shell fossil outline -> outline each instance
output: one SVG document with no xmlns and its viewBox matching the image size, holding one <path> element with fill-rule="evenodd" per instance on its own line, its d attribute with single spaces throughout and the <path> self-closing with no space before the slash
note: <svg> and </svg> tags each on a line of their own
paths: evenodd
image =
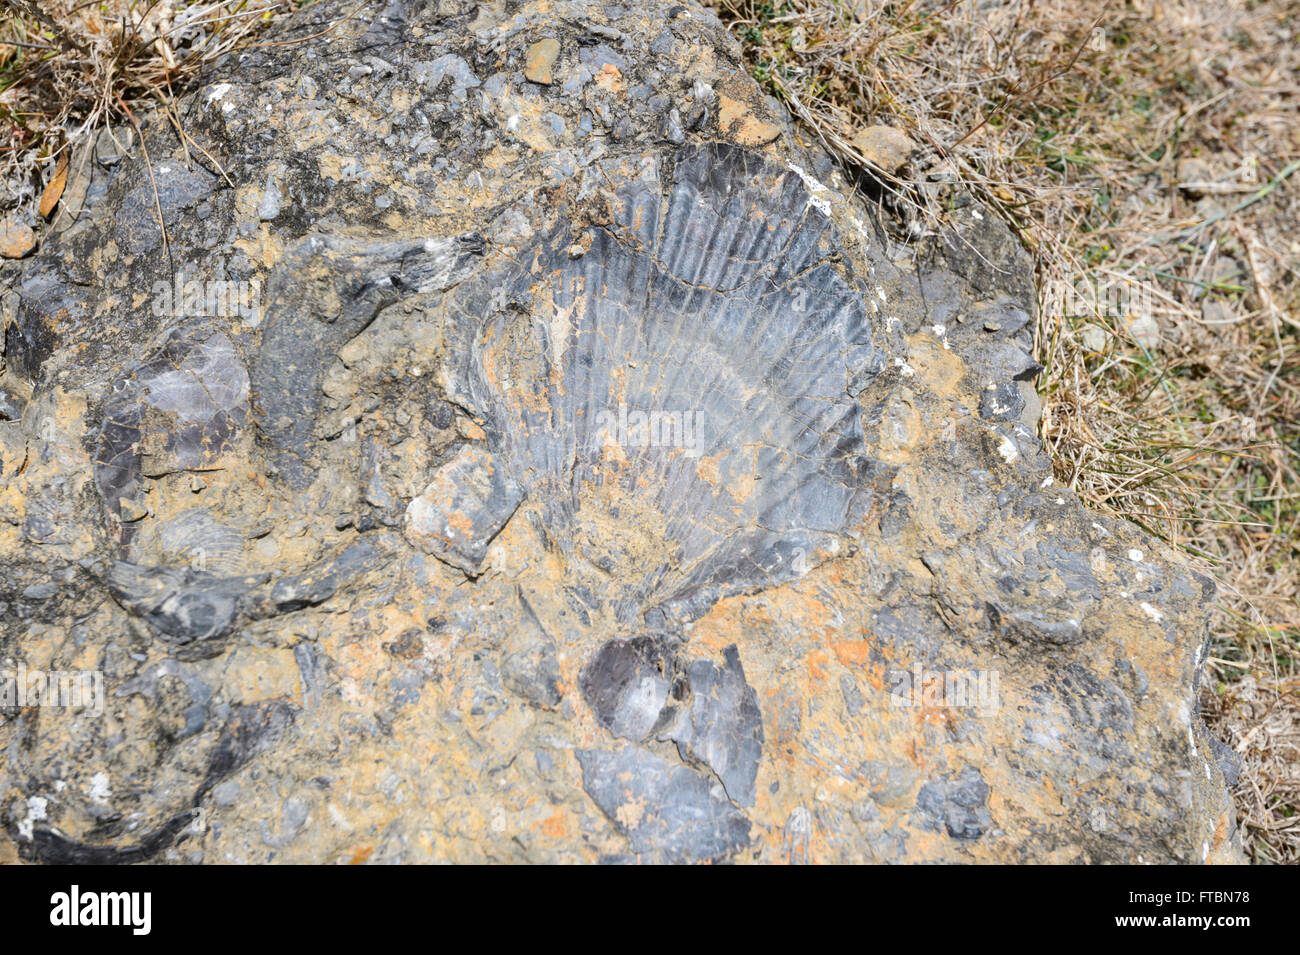
<svg viewBox="0 0 1300 955">
<path fill-rule="evenodd" d="M 448 293 L 449 358 L 445 384 L 449 400 L 480 415 L 492 461 L 544 512 L 543 525 L 558 548 L 589 562 L 625 589 L 614 601 L 624 624 L 679 625 L 697 617 L 720 596 L 787 581 L 807 570 L 799 559 L 837 550 L 889 471 L 868 453 L 857 396 L 887 365 L 875 340 L 865 292 L 838 267 L 836 230 L 799 175 L 735 147 L 712 145 L 601 163 L 606 180 L 616 184 L 608 218 L 577 234 L 570 216 L 514 258 Z M 515 510 L 511 494 L 478 502 L 499 519 L 487 522 L 490 538 Z M 671 435 L 694 438 L 695 447 L 645 439 L 657 413 Z M 637 521 L 641 540 L 622 541 L 602 530 Z M 640 411 L 639 434 L 622 426 Z"/>
</svg>

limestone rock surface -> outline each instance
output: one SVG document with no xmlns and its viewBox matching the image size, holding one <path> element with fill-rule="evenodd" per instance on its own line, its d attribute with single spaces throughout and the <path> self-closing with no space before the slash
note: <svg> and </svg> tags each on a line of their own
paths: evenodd
<svg viewBox="0 0 1300 955">
<path fill-rule="evenodd" d="M 81 215 L 64 217 L 31 258 L 3 264 L 4 375 L 0 388 L 0 670 L 100 674 L 103 709 L 0 698 L 0 858 L 45 862 L 1234 862 L 1240 853 L 1218 753 L 1195 704 L 1214 585 L 1133 525 L 1089 512 L 1053 479 L 1036 433 L 1031 262 L 1003 225 L 973 202 L 954 210 L 951 229 L 918 245 L 899 241 L 745 74 L 735 43 L 711 15 L 690 4 L 501 3 L 321 0 L 280 26 L 276 43 L 235 54 L 183 103 L 184 144 L 164 117 L 147 122 L 145 149 L 93 170 Z"/>
</svg>

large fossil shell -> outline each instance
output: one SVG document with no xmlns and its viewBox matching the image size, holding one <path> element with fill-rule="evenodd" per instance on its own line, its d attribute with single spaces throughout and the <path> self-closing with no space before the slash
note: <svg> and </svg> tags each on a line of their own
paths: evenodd
<svg viewBox="0 0 1300 955">
<path fill-rule="evenodd" d="M 468 506 L 441 494 L 419 504 L 426 526 L 429 507 L 455 508 L 442 521 L 476 526 L 480 544 L 503 524 L 518 503 L 510 485 L 544 508 L 546 532 L 569 557 L 596 566 L 615 583 L 620 618 L 668 625 L 696 616 L 719 596 L 792 578 L 823 554 L 835 552 L 873 494 L 873 478 L 881 469 L 864 444 L 858 395 L 886 365 L 874 341 L 867 292 L 839 266 L 834 229 L 798 173 L 729 146 L 682 149 L 671 164 L 658 154 L 601 169 L 616 192 L 594 195 L 579 215 L 571 216 L 509 263 L 456 290 L 447 305 L 458 342 L 446 387 L 451 399 L 482 416 L 492 460 L 510 479 Z M 457 549 L 438 535 L 421 541 L 436 552 Z"/>
</svg>

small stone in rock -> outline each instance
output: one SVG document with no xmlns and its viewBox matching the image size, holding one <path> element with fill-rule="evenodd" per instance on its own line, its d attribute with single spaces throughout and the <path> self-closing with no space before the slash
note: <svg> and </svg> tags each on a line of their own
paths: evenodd
<svg viewBox="0 0 1300 955">
<path fill-rule="evenodd" d="M 559 55 L 559 42 L 553 38 L 545 38 L 531 45 L 526 52 L 524 73 L 526 78 L 532 82 L 543 85 L 550 85 L 553 81 L 552 69 Z"/>
</svg>

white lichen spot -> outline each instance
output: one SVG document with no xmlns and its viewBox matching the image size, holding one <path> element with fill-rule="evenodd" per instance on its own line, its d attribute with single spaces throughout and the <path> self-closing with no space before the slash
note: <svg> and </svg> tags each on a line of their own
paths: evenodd
<svg viewBox="0 0 1300 955">
<path fill-rule="evenodd" d="M 786 165 L 801 179 L 809 193 L 809 204 L 829 218 L 833 212 L 829 200 L 830 192 L 828 188 L 809 174 L 801 166 L 789 161 Z"/>
<path fill-rule="evenodd" d="M 1054 482 L 1053 477 L 1049 476 L 1040 483 L 1040 488 L 1045 489 L 1051 486 Z M 1096 527 L 1095 523 L 1093 526 Z"/>
<path fill-rule="evenodd" d="M 205 101 L 208 105 L 221 101 L 226 94 L 233 87 L 228 83 L 220 83 L 211 88 L 207 94 Z"/>
<path fill-rule="evenodd" d="M 1128 551 L 1129 560 L 1135 563 L 1140 563 L 1143 559 L 1144 555 L 1142 551 L 1138 549 L 1132 549 Z"/>
<path fill-rule="evenodd" d="M 1005 462 L 1009 464 L 1014 462 L 1019 457 L 1019 452 L 1014 442 L 1008 436 L 1003 436 L 1000 444 L 998 448 L 998 452 Z"/>
<path fill-rule="evenodd" d="M 87 794 L 91 801 L 101 805 L 105 805 L 112 795 L 108 775 L 101 771 L 92 776 Z"/>
<path fill-rule="evenodd" d="M 899 368 L 903 377 L 909 377 L 915 374 L 914 370 L 903 358 L 895 358 L 894 362 L 895 366 Z"/>
<path fill-rule="evenodd" d="M 809 193 L 808 203 L 828 218 L 832 217 L 832 203 L 833 195 L 826 186 L 806 172 L 803 168 L 792 162 L 787 162 L 787 167 L 799 176 Z M 874 235 L 861 219 L 849 213 L 840 202 L 844 216 L 860 236 L 869 241 L 873 240 Z"/>
<path fill-rule="evenodd" d="M 1158 622 L 1163 619 L 1164 614 L 1152 606 L 1147 602 L 1144 601 L 1139 604 L 1141 608 L 1151 620 Z"/>
<path fill-rule="evenodd" d="M 33 836 L 34 824 L 47 818 L 48 800 L 44 797 L 34 796 L 27 799 L 26 812 L 24 818 L 18 821 L 17 826 L 20 837 L 28 841 L 32 840 Z"/>
</svg>

